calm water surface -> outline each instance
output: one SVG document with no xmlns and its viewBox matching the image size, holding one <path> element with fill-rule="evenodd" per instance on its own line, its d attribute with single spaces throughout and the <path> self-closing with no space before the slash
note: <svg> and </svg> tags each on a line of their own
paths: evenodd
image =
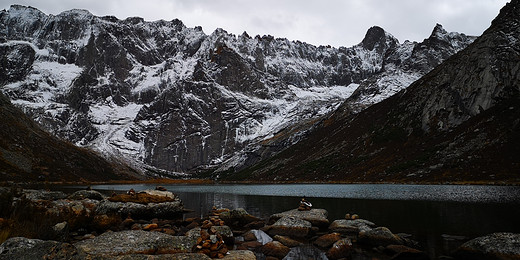
<svg viewBox="0 0 520 260">
<path fill-rule="evenodd" d="M 314 207 L 328 209 L 330 221 L 343 218 L 346 213 L 354 213 L 381 226 L 386 226 L 396 233 L 406 233 L 411 234 L 424 245 L 432 258 L 449 251 L 463 241 L 460 237 L 471 238 L 495 232 L 520 232 L 520 187 L 510 186 L 433 185 L 345 184 L 278 184 L 276 185 L 161 185 L 180 196 L 186 208 L 194 210 L 193 216 L 202 216 L 208 213 L 212 206 L 231 208 L 244 208 L 250 213 L 258 217 L 267 218 L 272 214 L 296 208 L 301 197 L 305 196 L 313 203 Z M 133 184 L 131 185 L 93 185 L 93 189 L 110 192 L 115 191 L 154 189 L 156 184 Z"/>
</svg>

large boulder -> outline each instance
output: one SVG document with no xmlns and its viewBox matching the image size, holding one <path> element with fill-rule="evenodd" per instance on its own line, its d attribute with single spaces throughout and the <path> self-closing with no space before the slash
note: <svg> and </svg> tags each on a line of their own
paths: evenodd
<svg viewBox="0 0 520 260">
<path fill-rule="evenodd" d="M 138 254 L 162 254 L 188 252 L 192 248 L 196 241 L 186 236 L 173 236 L 157 232 L 149 232 L 138 230 L 129 230 L 131 231 L 111 232 L 106 232 L 99 236 L 92 239 L 84 240 L 77 243 L 75 245 L 79 252 L 87 255 L 96 256 L 112 256 Z"/>
<path fill-rule="evenodd" d="M 145 219 L 158 218 L 172 218 L 181 216 L 185 211 L 185 209 L 180 200 L 175 201 L 158 203 L 150 203 L 144 204 L 132 202 L 122 202 L 102 201 L 96 209 L 96 214 L 101 215 L 105 214 L 108 215 L 112 215 L 117 214 L 124 218 L 130 214 L 133 218 L 141 218 Z"/>
<path fill-rule="evenodd" d="M 175 194 L 169 191 L 153 190 L 150 189 L 148 190 L 139 191 L 138 193 L 143 193 L 154 196 L 158 196 L 167 197 L 172 199 L 176 199 L 177 197 Z"/>
<path fill-rule="evenodd" d="M 0 245 L 0 260 L 21 259 L 29 260 L 36 259 L 34 260 L 47 259 L 73 259 L 73 257 L 77 252 L 73 245 L 66 243 L 62 243 L 55 241 L 47 241 L 36 239 L 32 239 L 21 237 L 13 237 L 15 238 L 10 238 Z"/>
<path fill-rule="evenodd" d="M 279 235 L 299 238 L 300 237 L 304 237 L 308 235 L 312 227 L 311 223 L 305 220 L 299 219 L 300 218 L 290 217 L 284 216 L 274 223 L 269 229 L 268 233 L 272 236 Z"/>
<path fill-rule="evenodd" d="M 352 220 L 340 219 L 341 220 L 337 220 L 333 221 L 329 227 L 330 231 L 339 233 L 345 235 L 353 235 L 357 236 L 360 231 L 364 231 L 372 229 L 375 225 L 375 224 L 367 220 L 359 219 Z"/>
<path fill-rule="evenodd" d="M 97 191 L 91 190 L 78 190 L 80 191 L 76 191 L 72 194 L 67 197 L 68 199 L 75 200 L 90 199 L 99 201 L 104 199 L 105 197 L 104 195 Z"/>
<path fill-rule="evenodd" d="M 273 241 L 263 245 L 260 249 L 260 250 L 264 255 L 269 256 L 276 257 L 280 259 L 285 257 L 290 251 L 290 248 L 277 241 Z"/>
<path fill-rule="evenodd" d="M 328 214 L 327 210 L 323 209 L 313 209 L 306 211 L 299 211 L 298 209 L 294 209 L 288 211 L 271 215 L 269 222 L 272 223 L 283 217 L 290 217 L 297 218 L 308 221 L 314 226 L 321 227 L 325 227 L 329 225 L 329 222 L 327 218 Z"/>
<path fill-rule="evenodd" d="M 48 201 L 61 199 L 65 199 L 67 196 L 66 194 L 60 191 L 56 191 L 38 190 L 24 190 L 23 193 L 27 199 L 31 200 L 32 201 L 37 201 L 46 200 Z"/>
<path fill-rule="evenodd" d="M 459 259 L 520 259 L 520 234 L 508 233 L 494 233 L 489 235 L 476 238 L 465 243 L 457 249 L 454 255 Z"/>
<path fill-rule="evenodd" d="M 403 244 L 403 240 L 399 237 L 391 232 L 388 228 L 384 227 L 378 227 L 373 229 L 360 231 L 359 233 L 358 242 L 361 243 L 377 246 L 398 245 Z"/>
<path fill-rule="evenodd" d="M 248 224 L 262 220 L 248 213 L 245 209 L 241 208 L 237 208 L 239 209 L 225 210 L 221 210 L 219 214 L 220 219 L 224 221 L 227 225 L 229 225 L 233 227 L 238 227 L 242 226 L 242 227 Z"/>
</svg>

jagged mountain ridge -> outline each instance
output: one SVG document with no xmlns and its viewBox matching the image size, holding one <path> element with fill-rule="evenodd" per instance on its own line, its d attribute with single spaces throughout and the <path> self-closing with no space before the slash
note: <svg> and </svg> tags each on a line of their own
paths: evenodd
<svg viewBox="0 0 520 260">
<path fill-rule="evenodd" d="M 313 125 L 316 119 L 336 109 L 358 86 L 376 91 L 360 91 L 352 99 L 358 111 L 366 106 L 379 101 L 405 87 L 448 57 L 468 45 L 475 38 L 456 33 L 448 33 L 437 25 L 431 37 L 420 43 L 402 43 L 379 27 L 370 28 L 361 44 L 348 48 L 317 47 L 305 43 L 266 36 L 233 35 L 219 29 L 207 36 L 200 27 L 186 28 L 180 20 L 147 22 L 137 17 L 120 20 L 114 17 L 97 17 L 84 10 L 70 10 L 57 15 L 47 15 L 34 8 L 15 5 L 0 14 L 0 35 L 3 39 L 0 48 L 4 53 L 8 64 L 2 77 L 2 91 L 27 113 L 52 133 L 83 146 L 93 147 L 106 155 L 126 158 L 131 162 L 170 172 L 189 172 L 202 169 L 239 169 L 265 158 L 298 141 Z M 21 64 L 9 64 L 10 60 L 25 61 Z"/>
<path fill-rule="evenodd" d="M 520 182 L 520 29 L 520 0 L 513 0 L 504 7 L 488 29 L 467 48 L 454 55 L 430 72 L 399 93 L 356 114 L 352 115 L 352 102 L 348 100 L 305 139 L 270 159 L 228 177 L 232 179 L 245 179 L 271 181 L 299 180 L 312 181 L 386 182 L 471 183 L 493 183 L 508 184 Z"/>
</svg>

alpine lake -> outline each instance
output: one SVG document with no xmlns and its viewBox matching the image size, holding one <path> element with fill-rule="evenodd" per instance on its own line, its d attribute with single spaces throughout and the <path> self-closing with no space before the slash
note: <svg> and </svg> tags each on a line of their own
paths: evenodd
<svg viewBox="0 0 520 260">
<path fill-rule="evenodd" d="M 360 218 L 369 220 L 380 226 L 388 227 L 393 233 L 404 233 L 412 235 L 413 239 L 419 242 L 432 258 L 448 253 L 469 239 L 497 232 L 507 232 L 520 233 L 520 186 L 461 185 L 411 185 L 389 184 L 214 184 L 210 185 L 172 184 L 112 184 L 108 185 L 92 185 L 91 188 L 108 194 L 125 192 L 131 189 L 138 191 L 162 186 L 179 196 L 187 209 L 194 210 L 184 217 L 202 217 L 208 214 L 212 207 L 233 209 L 244 208 L 252 215 L 266 219 L 273 214 L 297 208 L 303 196 L 312 203 L 314 208 L 322 208 L 328 211 L 329 222 L 344 218 L 345 214 L 358 214 Z M 86 186 L 60 186 L 59 189 L 68 192 L 86 188 Z"/>
</svg>

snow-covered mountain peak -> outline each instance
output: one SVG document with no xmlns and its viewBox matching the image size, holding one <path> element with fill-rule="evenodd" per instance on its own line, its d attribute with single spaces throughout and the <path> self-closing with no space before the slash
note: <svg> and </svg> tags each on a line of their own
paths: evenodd
<svg viewBox="0 0 520 260">
<path fill-rule="evenodd" d="M 373 26 L 367 30 L 367 32 L 364 38 L 360 44 L 362 46 L 366 49 L 371 51 L 377 48 L 381 51 L 387 50 L 385 48 L 393 47 L 400 43 L 394 36 L 387 32 L 382 28 L 378 26 Z"/>
<path fill-rule="evenodd" d="M 188 28 L 180 20 L 148 22 L 138 16 L 120 20 L 115 17 L 97 17 L 84 10 L 71 10 L 56 16 L 44 14 L 33 8 L 17 6 L 0 13 L 0 38 L 9 44 L 0 44 L 0 54 L 9 60 L 6 67 L 0 68 L 0 89 L 51 132 L 79 145 L 93 147 L 108 156 L 116 156 L 155 172 L 191 172 L 210 169 L 233 170 L 266 158 L 301 139 L 321 117 L 333 111 L 353 93 L 361 93 L 359 102 L 365 106 L 379 101 L 400 90 L 472 40 L 449 32 L 449 41 L 407 42 L 402 44 L 389 33 L 378 27 L 371 27 L 360 45 L 338 48 L 318 46 L 268 35 L 251 37 L 245 33 L 237 36 L 219 28 L 207 36 L 200 27 Z M 371 90 L 363 93 L 368 84 Z"/>
</svg>

